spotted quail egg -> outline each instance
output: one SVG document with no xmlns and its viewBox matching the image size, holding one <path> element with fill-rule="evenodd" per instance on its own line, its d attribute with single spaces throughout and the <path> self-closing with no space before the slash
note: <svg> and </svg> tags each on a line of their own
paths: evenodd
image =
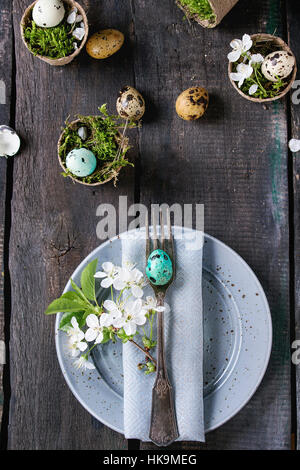
<svg viewBox="0 0 300 470">
<path fill-rule="evenodd" d="M 168 254 L 164 250 L 158 249 L 152 252 L 149 257 L 147 261 L 146 274 L 150 281 L 153 285 L 162 286 L 167 284 L 171 279 L 173 275 L 173 269 L 172 262 Z"/>
<path fill-rule="evenodd" d="M 140 93 L 134 88 L 129 86 L 125 86 L 119 93 L 119 97 L 118 97 L 116 105 L 119 116 L 126 119 L 137 120 L 141 119 L 145 111 L 145 104 L 144 99 Z"/>
<path fill-rule="evenodd" d="M 62 0 L 38 0 L 34 6 L 32 12 L 32 18 L 35 23 L 40 27 L 48 28 L 57 26 L 63 19 L 65 14 L 65 8 Z"/>
<path fill-rule="evenodd" d="M 74 175 L 80 177 L 85 177 L 91 174 L 95 171 L 97 165 L 97 161 L 95 155 L 89 150 L 85 148 L 81 148 L 77 149 L 70 151 L 66 158 L 66 165 L 70 172 Z"/>
<path fill-rule="evenodd" d="M 278 80 L 278 78 L 283 79 L 290 75 L 294 67 L 295 63 L 295 59 L 292 53 L 282 50 L 273 52 L 266 56 L 262 64 L 261 69 L 264 76 L 269 80 L 274 82 Z"/>
<path fill-rule="evenodd" d="M 107 30 L 102 30 L 92 35 L 89 39 L 86 46 L 87 53 L 92 57 L 96 59 L 104 59 L 109 57 L 118 51 L 122 46 L 124 42 L 124 37 L 123 33 L 117 30 L 111 29 L 105 29 Z"/>
<path fill-rule="evenodd" d="M 176 111 L 179 116 L 180 117 L 185 120 L 195 120 L 201 117 L 205 112 L 208 106 L 209 101 L 209 97 L 208 93 L 206 89 L 202 87 L 191 87 L 181 93 L 178 97 L 176 101 Z"/>
</svg>

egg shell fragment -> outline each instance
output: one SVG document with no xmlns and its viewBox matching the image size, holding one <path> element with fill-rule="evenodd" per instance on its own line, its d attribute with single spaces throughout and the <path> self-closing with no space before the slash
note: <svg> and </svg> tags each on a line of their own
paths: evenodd
<svg viewBox="0 0 300 470">
<path fill-rule="evenodd" d="M 289 76 L 293 70 L 295 63 L 295 59 L 292 53 L 282 50 L 273 52 L 266 56 L 263 63 L 262 62 L 261 70 L 264 76 L 269 80 L 275 82 L 279 79 L 277 78 L 283 79 Z"/>
<path fill-rule="evenodd" d="M 145 109 L 145 103 L 144 99 L 140 93 L 134 88 L 129 86 L 125 86 L 120 92 L 117 101 L 116 106 L 118 114 L 123 118 L 128 119 L 135 120 L 139 120 L 144 115 Z"/>
<path fill-rule="evenodd" d="M 87 53 L 92 57 L 96 59 L 104 59 L 109 57 L 117 52 L 122 46 L 124 42 L 124 37 L 123 33 L 117 30 L 113 29 L 105 29 L 107 30 L 102 30 L 92 35 L 89 39 L 86 46 Z"/>
<path fill-rule="evenodd" d="M 85 177 L 91 175 L 95 170 L 97 165 L 97 161 L 95 155 L 89 150 L 85 148 L 81 148 L 77 149 L 70 151 L 66 158 L 66 165 L 70 172 L 74 175 L 80 177 Z"/>
<path fill-rule="evenodd" d="M 60 0 L 38 0 L 34 6 L 32 12 L 32 19 L 39 27 L 46 28 L 54 27 L 60 24 L 64 17 L 65 13 L 65 8 L 63 2 Z"/>
<path fill-rule="evenodd" d="M 150 281 L 153 285 L 162 286 L 167 284 L 171 279 L 173 275 L 173 267 L 172 262 L 168 254 L 164 250 L 158 249 L 152 252 L 149 257 L 147 261 L 146 274 Z"/>
<path fill-rule="evenodd" d="M 176 101 L 176 111 L 179 117 L 185 120 L 195 120 L 201 117 L 205 112 L 208 106 L 209 100 L 209 95 L 206 89 L 202 87 L 191 87 L 181 93 L 178 97 Z"/>
</svg>

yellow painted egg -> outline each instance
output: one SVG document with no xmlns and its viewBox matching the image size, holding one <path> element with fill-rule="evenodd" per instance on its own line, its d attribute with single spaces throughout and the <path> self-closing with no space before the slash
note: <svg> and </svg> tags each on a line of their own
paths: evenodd
<svg viewBox="0 0 300 470">
<path fill-rule="evenodd" d="M 86 49 L 88 54 L 92 57 L 96 59 L 104 59 L 109 57 L 117 52 L 122 46 L 124 42 L 124 37 L 123 33 L 117 30 L 113 29 L 105 29 L 107 30 L 102 30 L 92 35 L 87 42 Z"/>
<path fill-rule="evenodd" d="M 185 120 L 195 120 L 201 117 L 205 112 L 208 106 L 209 100 L 209 95 L 206 89 L 202 87 L 191 87 L 181 93 L 178 97 L 176 101 L 176 111 L 179 117 Z"/>
</svg>

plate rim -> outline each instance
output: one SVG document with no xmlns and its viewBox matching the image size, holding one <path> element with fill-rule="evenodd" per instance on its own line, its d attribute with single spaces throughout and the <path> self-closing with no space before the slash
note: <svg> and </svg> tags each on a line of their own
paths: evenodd
<svg viewBox="0 0 300 470">
<path fill-rule="evenodd" d="M 207 238 L 214 243 L 218 244 L 235 256 L 243 265 L 246 269 L 254 278 L 261 291 L 263 303 L 264 303 L 267 321 L 266 325 L 268 329 L 268 342 L 266 345 L 266 354 L 263 366 L 259 375 L 255 386 L 248 395 L 246 399 L 233 410 L 228 416 L 223 418 L 220 422 L 205 429 L 205 434 L 214 430 L 220 427 L 229 421 L 235 416 L 244 408 L 254 395 L 259 387 L 265 374 L 269 364 L 272 349 L 273 337 L 273 329 L 271 312 L 265 292 L 256 274 L 246 261 L 234 250 L 223 242 L 210 234 L 203 232 L 203 246 Z M 55 327 L 55 345 L 58 361 L 64 378 L 68 386 L 72 393 L 82 406 L 96 419 L 109 428 L 123 435 L 125 430 L 120 430 L 118 427 L 95 415 L 95 412 L 84 401 L 77 392 L 65 371 L 63 363 L 63 355 L 59 345 L 59 324 L 61 314 L 56 314 Z M 105 241 L 99 245 L 86 256 L 76 268 L 73 272 L 70 277 L 76 272 L 81 270 L 86 263 L 87 258 L 92 258 L 96 253 L 100 247 L 104 247 L 110 244 L 115 240 L 121 239 L 124 234 L 143 230 L 144 226 L 140 228 L 135 228 L 131 230 L 123 232 Z M 173 230 L 176 229 L 195 232 L 196 230 L 191 228 L 173 225 Z M 64 293 L 69 290 L 70 279 L 62 292 Z M 106 383 L 104 385 L 110 389 Z"/>
</svg>

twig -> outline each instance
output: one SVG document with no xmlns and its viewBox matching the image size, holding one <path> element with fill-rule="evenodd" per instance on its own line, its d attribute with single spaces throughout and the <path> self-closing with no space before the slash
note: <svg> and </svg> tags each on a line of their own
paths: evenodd
<svg viewBox="0 0 300 470">
<path fill-rule="evenodd" d="M 132 340 L 128 340 L 132 343 L 141 351 L 151 360 L 154 365 L 156 365 L 156 361 L 150 354 L 150 353 L 143 348 L 137 343 L 134 340 L 130 339 Z"/>
</svg>

